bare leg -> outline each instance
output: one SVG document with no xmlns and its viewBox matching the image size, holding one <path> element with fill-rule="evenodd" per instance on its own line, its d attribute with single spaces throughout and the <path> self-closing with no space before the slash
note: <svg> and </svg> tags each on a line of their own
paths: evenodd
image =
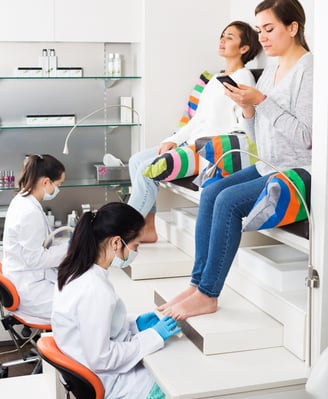
<svg viewBox="0 0 328 399">
<path fill-rule="evenodd" d="M 163 312 L 163 314 L 168 315 L 177 320 L 184 320 L 192 316 L 197 316 L 197 315 L 213 313 L 217 311 L 218 301 L 217 297 L 210 297 L 202 293 L 197 289 L 193 294 L 187 297 L 183 300 L 167 308 Z"/>
<path fill-rule="evenodd" d="M 142 240 L 143 243 L 152 243 L 156 242 L 158 238 L 157 233 L 155 227 L 155 213 L 149 213 L 145 218 L 145 225 Z"/>
<path fill-rule="evenodd" d="M 166 303 L 158 307 L 157 308 L 158 311 L 162 312 L 169 308 L 173 307 L 171 306 L 182 301 L 194 293 L 197 289 L 197 287 L 190 285 L 192 286 L 190 286 L 179 294 Z"/>
</svg>

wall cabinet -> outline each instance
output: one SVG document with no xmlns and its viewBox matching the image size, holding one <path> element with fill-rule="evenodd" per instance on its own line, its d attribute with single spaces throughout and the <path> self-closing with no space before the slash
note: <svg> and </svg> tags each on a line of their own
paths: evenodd
<svg viewBox="0 0 328 399">
<path fill-rule="evenodd" d="M 108 0 L 96 0 L 92 2 L 85 0 L 71 0 L 68 2 L 64 0 L 55 0 L 54 17 L 54 40 L 58 41 L 109 42 L 140 42 L 142 33 L 140 21 L 142 20 L 142 9 L 140 0 L 122 0 L 118 1 Z"/>
<path fill-rule="evenodd" d="M 1 22 L 0 27 L 0 36 L 2 41 L 69 41 L 92 42 L 137 42 L 141 40 L 142 30 L 140 22 L 142 18 L 142 0 L 96 0 L 92 2 L 85 0 L 73 0 L 69 1 L 61 0 L 33 0 L 26 2 L 15 0 L 10 2 L 1 2 L 0 7 Z"/>
<path fill-rule="evenodd" d="M 2 41 L 38 41 L 42 40 L 47 41 L 54 40 L 54 16 L 53 12 L 54 2 L 53 0 L 32 0 L 28 2 L 17 0 L 8 2 L 2 1 L 0 5 L 0 36 Z"/>
</svg>

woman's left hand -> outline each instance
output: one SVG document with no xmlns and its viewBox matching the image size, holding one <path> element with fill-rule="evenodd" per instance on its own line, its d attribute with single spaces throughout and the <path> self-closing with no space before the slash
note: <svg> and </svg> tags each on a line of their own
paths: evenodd
<svg viewBox="0 0 328 399">
<path fill-rule="evenodd" d="M 260 103 L 265 97 L 265 95 L 257 89 L 253 87 L 241 84 L 238 84 L 238 88 L 228 84 L 225 84 L 226 88 L 225 89 L 225 94 L 229 97 L 238 105 L 242 108 L 244 117 L 249 118 L 253 117 L 255 112 L 254 106 Z"/>
<path fill-rule="evenodd" d="M 149 313 L 142 314 L 136 319 L 136 323 L 139 331 L 143 331 L 144 330 L 152 327 L 160 320 L 158 316 L 153 312 L 147 312 Z"/>
</svg>

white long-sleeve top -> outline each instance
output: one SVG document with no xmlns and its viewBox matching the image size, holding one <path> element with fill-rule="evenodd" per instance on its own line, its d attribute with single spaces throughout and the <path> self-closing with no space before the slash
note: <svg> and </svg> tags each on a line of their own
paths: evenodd
<svg viewBox="0 0 328 399">
<path fill-rule="evenodd" d="M 187 124 L 179 129 L 176 133 L 166 138 L 162 143 L 169 142 L 175 142 L 178 146 L 185 142 L 190 145 L 194 143 L 199 138 L 206 136 L 214 136 L 218 134 L 227 134 L 236 131 L 241 130 L 241 121 L 242 113 L 240 107 L 235 104 L 229 97 L 224 94 L 224 86 L 216 79 L 217 73 L 209 80 L 200 96 L 198 106 L 195 114 Z M 251 86 L 255 86 L 255 80 L 253 75 L 250 70 L 246 68 L 242 68 L 231 74 L 232 79 L 239 83 L 245 84 Z"/>
<path fill-rule="evenodd" d="M 48 249 L 44 248 L 43 244 L 51 231 L 48 221 L 40 203 L 33 195 L 22 196 L 19 192 L 10 203 L 5 220 L 3 243 L 3 272 L 15 285 L 20 297 L 20 301 L 19 310 L 28 315 L 34 316 L 50 320 L 54 286 L 57 276 L 57 268 L 67 252 L 67 243 L 52 246 Z"/>
<path fill-rule="evenodd" d="M 164 341 L 154 329 L 147 329 L 139 333 L 134 319 L 129 321 L 124 303 L 118 296 L 108 278 L 107 270 L 97 265 L 93 265 L 90 269 L 81 276 L 65 285 L 61 291 L 55 289 L 52 319 L 53 334 L 57 344 L 62 351 L 94 371 L 101 379 L 105 388 L 105 398 L 143 399 L 147 397 L 154 383 L 153 378 L 140 363 L 145 356 L 164 347 Z"/>
<path fill-rule="evenodd" d="M 255 116 L 251 119 L 243 119 L 244 130 L 256 143 L 259 156 L 283 170 L 311 165 L 313 96 L 313 57 L 311 53 L 305 53 L 282 80 L 275 87 L 274 83 L 277 65 L 271 64 L 265 68 L 256 86 L 267 98 L 256 107 Z M 256 165 L 260 174 L 264 175 L 272 172 L 272 168 L 259 161 Z"/>
</svg>

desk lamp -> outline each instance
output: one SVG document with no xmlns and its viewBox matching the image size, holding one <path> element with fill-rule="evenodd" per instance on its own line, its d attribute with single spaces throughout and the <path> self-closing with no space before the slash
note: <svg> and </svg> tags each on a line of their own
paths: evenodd
<svg viewBox="0 0 328 399">
<path fill-rule="evenodd" d="M 66 137 L 64 145 L 63 154 L 69 155 L 68 142 L 68 141 L 71 135 L 76 128 L 81 125 L 81 123 L 89 118 L 98 112 L 112 108 L 126 108 L 132 111 L 137 117 L 137 125 L 140 125 L 140 118 L 139 114 L 134 108 L 127 105 L 117 104 L 113 104 L 115 105 L 104 106 L 97 109 L 88 114 L 74 124 L 75 125 L 71 128 Z"/>
</svg>

